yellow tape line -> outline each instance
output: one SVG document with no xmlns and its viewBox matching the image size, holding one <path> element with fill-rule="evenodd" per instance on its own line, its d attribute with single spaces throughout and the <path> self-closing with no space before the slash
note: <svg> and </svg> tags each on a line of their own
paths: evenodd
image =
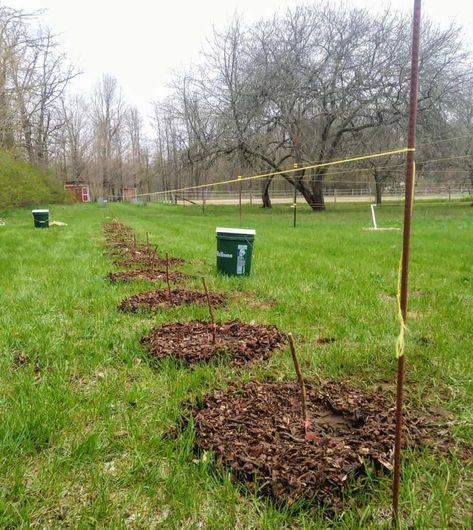
<svg viewBox="0 0 473 530">
<path fill-rule="evenodd" d="M 179 188 L 170 190 L 139 194 L 135 196 L 146 196 L 170 193 L 175 193 L 222 185 L 244 181 L 270 177 L 283 174 L 291 173 L 300 169 L 296 169 L 288 169 L 270 173 L 260 174 L 223 181 Z M 401 148 L 394 150 L 381 152 L 368 155 L 359 156 L 346 159 L 336 160 L 303 167 L 304 170 L 331 166 L 371 159 L 379 157 L 403 153 L 416 150 L 411 148 Z"/>
<path fill-rule="evenodd" d="M 398 313 L 400 325 L 400 331 L 396 341 L 396 357 L 398 358 L 404 355 L 405 345 L 405 335 L 407 327 L 402 313 L 401 306 L 401 287 L 402 265 L 402 252 L 401 255 L 398 272 L 398 278 L 397 295 L 396 295 L 398 306 Z M 410 199 L 411 207 L 411 215 L 413 207 L 415 189 L 416 169 L 415 161 L 413 162 L 413 179 L 411 195 Z"/>
</svg>

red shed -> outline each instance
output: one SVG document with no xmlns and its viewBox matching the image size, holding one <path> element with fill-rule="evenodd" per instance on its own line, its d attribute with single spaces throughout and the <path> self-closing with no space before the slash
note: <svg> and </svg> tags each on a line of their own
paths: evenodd
<svg viewBox="0 0 473 530">
<path fill-rule="evenodd" d="M 89 185 L 84 184 L 66 183 L 65 185 L 65 189 L 70 191 L 75 198 L 77 202 L 90 202 L 90 190 Z"/>
<path fill-rule="evenodd" d="M 124 187 L 122 190 L 122 200 L 125 201 L 133 201 L 137 199 L 137 188 L 135 187 Z"/>
</svg>

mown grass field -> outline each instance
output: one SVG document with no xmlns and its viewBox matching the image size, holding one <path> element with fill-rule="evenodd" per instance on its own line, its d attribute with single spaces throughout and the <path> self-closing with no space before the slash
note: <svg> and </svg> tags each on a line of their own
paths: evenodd
<svg viewBox="0 0 473 530">
<path fill-rule="evenodd" d="M 29 209 L 8 211 L 0 237 L 0 528 L 163 528 L 168 529 L 379 528 L 390 526 L 390 476 L 369 476 L 350 485 L 345 511 L 328 523 L 319 509 L 296 505 L 279 507 L 239 488 L 224 471 L 215 471 L 211 459 L 196 459 L 192 447 L 193 432 L 190 428 L 173 440 L 165 435 L 177 422 L 186 403 L 228 383 L 268 377 L 279 380 L 295 377 L 288 349 L 277 352 L 269 363 L 237 372 L 222 362 L 187 370 L 169 361 L 156 365 L 143 354 L 138 341 L 153 325 L 179 319 L 206 318 L 206 308 L 181 308 L 158 314 L 125 315 L 115 309 L 122 297 L 151 288 L 148 283 L 110 284 L 104 277 L 113 266 L 104 254 L 102 224 L 113 216 L 132 226 L 143 241 L 147 232 L 162 251 L 189 260 L 184 269 L 197 277 L 187 283 L 201 289 L 200 275 L 206 275 L 210 288 L 237 293 L 225 310 L 218 310 L 218 316 L 272 324 L 295 334 L 305 377 L 318 372 L 324 378 L 344 378 L 366 389 L 380 386 L 392 394 L 395 371 L 394 343 L 398 332 L 396 293 L 401 231 L 371 232 L 368 205 L 341 205 L 316 215 L 300 207 L 297 230 L 292 228 L 292 211 L 286 206 L 266 212 L 255 206 L 243 208 L 243 226 L 257 230 L 252 276 L 246 279 L 218 277 L 215 272 L 215 226 L 239 226 L 238 207 L 208 207 L 205 217 L 199 207 L 108 205 L 51 206 L 52 218 L 68 223 L 68 227 L 34 230 Z M 416 204 L 412 245 L 406 398 L 407 406 L 444 411 L 454 443 L 450 459 L 421 449 L 405 454 L 401 503 L 404 528 L 472 528 L 472 464 L 465 457 L 473 446 L 473 209 L 469 203 Z M 385 205 L 378 209 L 378 225 L 401 227 L 401 205 Z M 317 344 L 320 337 L 334 338 L 333 343 Z"/>
</svg>

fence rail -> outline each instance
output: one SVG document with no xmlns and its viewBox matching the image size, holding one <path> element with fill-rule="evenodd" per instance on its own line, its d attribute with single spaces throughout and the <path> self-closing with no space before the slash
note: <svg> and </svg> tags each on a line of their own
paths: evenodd
<svg viewBox="0 0 473 530">
<path fill-rule="evenodd" d="M 197 190 L 182 191 L 178 193 L 164 193 L 140 197 L 132 202 L 159 202 L 185 204 L 239 204 L 239 190 L 221 190 L 205 189 Z M 326 204 L 341 202 L 376 202 L 375 189 L 366 187 L 349 189 L 329 188 L 324 191 L 324 199 Z M 415 199 L 455 199 L 473 196 L 473 188 L 468 186 L 459 186 L 455 187 L 441 186 L 436 187 L 430 186 L 428 187 L 416 187 L 415 194 Z M 272 190 L 270 194 L 271 202 L 278 204 L 292 203 L 294 199 L 294 191 L 286 190 Z M 246 204 L 261 204 L 261 194 L 255 190 L 241 190 L 241 203 Z M 404 200 L 404 192 L 402 187 L 385 189 L 382 193 L 383 200 Z M 297 192 L 297 201 L 301 203 L 305 202 L 301 194 Z"/>
</svg>

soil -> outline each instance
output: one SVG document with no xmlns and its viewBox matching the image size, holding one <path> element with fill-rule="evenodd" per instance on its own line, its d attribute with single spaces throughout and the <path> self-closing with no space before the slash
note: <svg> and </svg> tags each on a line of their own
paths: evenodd
<svg viewBox="0 0 473 530">
<path fill-rule="evenodd" d="M 107 277 L 111 282 L 122 281 L 146 280 L 153 281 L 166 281 L 166 270 L 148 269 L 135 269 L 133 270 L 129 270 L 113 272 L 108 273 Z M 169 271 L 169 280 L 174 283 L 184 279 L 187 275 L 178 271 Z"/>
<path fill-rule="evenodd" d="M 173 357 L 185 364 L 192 365 L 199 362 L 206 362 L 219 357 L 228 357 L 234 365 L 239 366 L 254 362 L 260 362 L 269 358 L 274 350 L 282 346 L 287 338 L 274 326 L 270 325 L 248 324 L 237 320 L 215 325 L 216 343 L 212 343 L 212 322 L 195 320 L 194 321 L 169 323 L 154 329 L 151 333 L 141 339 L 141 343 L 151 356 L 159 359 L 169 357 Z"/>
<path fill-rule="evenodd" d="M 203 405 L 192 411 L 196 434 L 196 446 L 199 451 L 213 450 L 217 464 L 231 469 L 235 476 L 251 486 L 257 478 L 260 493 L 290 504 L 297 499 L 313 500 L 335 510 L 343 507 L 343 497 L 346 481 L 352 474 L 363 473 L 366 464 L 374 463 L 377 467 L 392 470 L 392 451 L 394 443 L 395 424 L 394 403 L 381 393 L 367 393 L 340 381 L 326 381 L 321 388 L 307 384 L 307 407 L 310 426 L 308 432 L 302 422 L 299 385 L 295 382 L 281 383 L 264 383 L 251 381 L 242 388 L 234 388 L 227 392 L 217 391 L 205 398 Z M 426 438 L 428 420 L 406 412 L 404 420 L 405 445 L 412 446 Z"/>
<path fill-rule="evenodd" d="M 131 258 L 127 259 L 123 259 L 114 261 L 115 265 L 124 267 L 141 266 L 146 266 L 150 267 L 159 266 L 166 266 L 166 262 L 170 266 L 176 265 L 180 265 L 184 263 L 183 259 L 176 257 L 169 257 L 169 259 L 164 258 L 152 255 L 153 256 L 145 255 L 135 255 Z"/>
<path fill-rule="evenodd" d="M 184 289 L 160 289 L 158 290 L 142 293 L 126 298 L 120 303 L 119 310 L 133 312 L 140 310 L 154 310 L 159 308 L 163 309 L 185 305 L 196 304 L 202 305 L 207 304 L 207 298 L 205 293 Z M 216 307 L 224 305 L 227 298 L 225 294 L 209 292 L 209 296 L 212 307 Z"/>
</svg>

